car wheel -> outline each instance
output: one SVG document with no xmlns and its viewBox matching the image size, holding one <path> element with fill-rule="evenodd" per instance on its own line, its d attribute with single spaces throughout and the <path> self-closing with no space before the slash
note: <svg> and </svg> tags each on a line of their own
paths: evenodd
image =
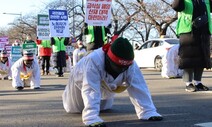
<svg viewBox="0 0 212 127">
<path fill-rule="evenodd" d="M 161 71 L 162 69 L 162 58 L 161 57 L 157 57 L 155 60 L 155 68 L 157 71 Z"/>
</svg>

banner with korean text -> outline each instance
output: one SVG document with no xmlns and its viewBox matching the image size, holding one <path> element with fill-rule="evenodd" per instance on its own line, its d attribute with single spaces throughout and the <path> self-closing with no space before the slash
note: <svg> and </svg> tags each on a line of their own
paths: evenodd
<svg viewBox="0 0 212 127">
<path fill-rule="evenodd" d="M 49 34 L 50 36 L 49 23 L 49 19 L 48 15 L 46 15 L 38 14 L 38 18 L 37 31 L 37 36 L 39 40 L 50 40 Z"/>
<path fill-rule="evenodd" d="M 67 10 L 49 10 L 49 19 L 50 33 L 50 37 L 70 37 L 69 24 Z"/>
<path fill-rule="evenodd" d="M 19 46 L 12 46 L 11 51 L 11 55 L 10 55 L 12 62 L 13 63 L 14 63 L 19 59 L 22 57 L 22 53 L 21 55 L 22 51 L 22 48 Z"/>
<path fill-rule="evenodd" d="M 8 36 L 1 36 L 0 39 L 0 50 L 3 50 L 4 49 L 6 44 L 9 44 L 9 40 Z"/>
<path fill-rule="evenodd" d="M 85 21 L 88 25 L 97 26 L 108 26 L 109 23 L 110 25 L 111 19 L 111 8 L 112 0 L 87 0 L 86 4 L 86 8 Z"/>
</svg>

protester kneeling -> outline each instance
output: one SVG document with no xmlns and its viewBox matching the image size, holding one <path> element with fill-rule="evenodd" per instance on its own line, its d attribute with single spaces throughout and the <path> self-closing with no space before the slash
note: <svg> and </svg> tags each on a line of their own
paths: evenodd
<svg viewBox="0 0 212 127">
<path fill-rule="evenodd" d="M 136 113 L 139 119 L 145 120 L 158 121 L 162 120 L 163 118 L 156 110 L 146 83 L 142 74 L 139 68 L 134 60 L 134 54 L 132 46 L 127 39 L 121 37 L 117 39 L 111 44 L 107 44 L 101 48 L 95 50 L 86 56 L 83 57 L 70 71 L 69 82 L 64 91 L 63 96 L 63 105 L 67 113 L 75 113 L 79 112 L 82 113 L 82 120 L 85 125 L 89 127 L 107 127 L 103 120 L 99 117 L 100 110 L 104 110 L 112 108 L 115 93 L 120 93 L 126 90 L 129 94 L 131 101 L 135 108 Z"/>
<path fill-rule="evenodd" d="M 0 50 L 0 79 L 4 80 L 5 79 L 11 79 L 11 64 L 12 66 L 11 60 L 10 60 L 6 50 L 2 50 L 1 52 Z"/>
<path fill-rule="evenodd" d="M 12 69 L 11 67 L 12 73 L 12 78 L 13 78 L 12 82 L 12 86 L 18 90 L 22 90 L 24 87 L 29 86 L 32 88 L 30 89 L 40 89 L 40 70 L 38 62 L 35 59 L 33 55 L 33 53 L 27 51 L 23 53 L 23 57 L 21 58 L 13 64 Z"/>
</svg>

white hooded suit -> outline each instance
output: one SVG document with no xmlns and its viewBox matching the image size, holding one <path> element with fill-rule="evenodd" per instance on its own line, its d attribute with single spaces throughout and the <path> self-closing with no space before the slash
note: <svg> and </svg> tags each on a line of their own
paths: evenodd
<svg viewBox="0 0 212 127">
<path fill-rule="evenodd" d="M 96 122 L 104 122 L 99 116 L 99 111 L 111 108 L 113 103 L 114 95 L 116 93 L 123 92 L 126 88 L 129 95 L 130 99 L 135 108 L 137 115 L 139 119 L 146 119 L 146 120 L 152 116 L 161 116 L 157 112 L 152 100 L 150 93 L 147 87 L 146 83 L 140 70 L 135 61 L 133 63 L 126 71 L 122 73 L 115 79 L 109 74 L 105 70 L 105 54 L 102 48 L 95 50 L 87 56 L 82 58 L 70 72 L 69 81 L 68 85 L 66 87 L 62 96 L 63 98 L 63 105 L 66 111 L 70 113 L 82 112 L 82 120 L 85 125 L 89 125 Z"/>
<path fill-rule="evenodd" d="M 179 55 L 178 57 L 179 44 L 176 45 L 171 47 L 167 52 L 162 59 L 163 67 L 162 66 L 161 76 L 165 78 L 175 78 L 182 77 L 183 73 L 183 70 L 179 69 Z"/>
<path fill-rule="evenodd" d="M 7 76 L 10 78 L 11 78 L 11 69 L 12 63 L 10 58 L 7 59 L 9 60 L 5 63 L 0 62 L 0 78 L 3 78 Z"/>
<path fill-rule="evenodd" d="M 37 60 L 34 59 L 32 64 L 30 68 L 26 67 L 23 62 L 23 57 L 21 58 L 13 64 L 11 69 L 12 71 L 12 86 L 15 88 L 19 86 L 25 87 L 24 86 L 23 78 L 27 78 L 30 82 L 30 86 L 32 89 L 36 87 L 40 87 L 40 70 Z"/>
</svg>

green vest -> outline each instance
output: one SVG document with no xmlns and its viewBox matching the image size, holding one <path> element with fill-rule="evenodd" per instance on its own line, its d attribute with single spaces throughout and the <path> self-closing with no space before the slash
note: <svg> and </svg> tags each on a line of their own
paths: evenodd
<svg viewBox="0 0 212 127">
<path fill-rule="evenodd" d="M 88 35 L 86 35 L 86 43 L 93 43 L 94 41 L 94 30 L 93 26 L 88 26 Z M 103 25 L 101 28 L 102 28 L 102 38 L 104 42 L 105 44 L 106 42 L 107 37 L 105 35 L 105 30 Z"/>
<path fill-rule="evenodd" d="M 56 37 L 54 37 L 55 43 L 53 46 L 53 52 L 65 51 L 66 49 L 64 44 L 65 38 L 63 38 L 60 40 Z"/>
<path fill-rule="evenodd" d="M 178 13 L 178 20 L 176 28 L 176 34 L 178 35 L 182 33 L 186 33 L 191 32 L 192 28 L 192 24 L 193 4 L 192 0 L 184 0 L 185 8 L 183 11 L 179 12 Z M 209 0 L 205 0 L 207 11 L 208 17 L 209 29 L 211 35 L 212 33 L 212 25 L 210 13 L 210 4 Z"/>
<path fill-rule="evenodd" d="M 42 40 L 41 42 L 41 46 L 44 48 L 51 48 L 50 40 Z"/>
</svg>

